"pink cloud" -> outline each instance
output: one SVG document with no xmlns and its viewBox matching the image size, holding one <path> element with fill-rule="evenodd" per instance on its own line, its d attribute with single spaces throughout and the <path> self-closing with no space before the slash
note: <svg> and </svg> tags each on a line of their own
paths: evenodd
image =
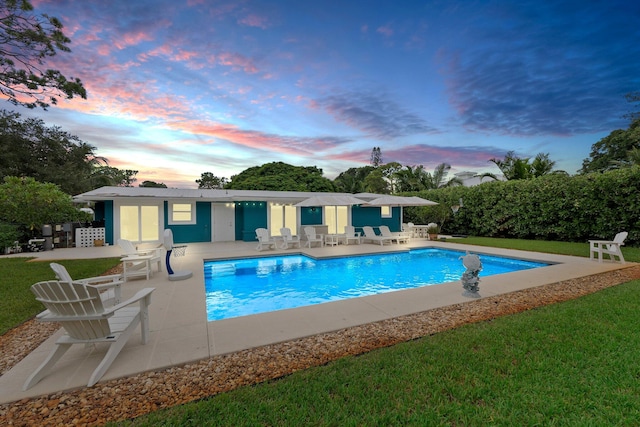
<svg viewBox="0 0 640 427">
<path fill-rule="evenodd" d="M 376 32 L 383 35 L 387 37 L 391 37 L 394 33 L 394 32 L 390 25 L 388 24 L 384 26 L 382 26 L 377 28 Z"/>
<path fill-rule="evenodd" d="M 223 52 L 218 55 L 218 62 L 222 65 L 229 66 L 236 70 L 240 69 L 244 70 L 247 74 L 253 74 L 259 72 L 252 60 L 239 54 L 235 53 L 227 52 Z"/>
<path fill-rule="evenodd" d="M 118 40 L 114 40 L 114 44 L 118 49 L 122 50 L 130 46 L 134 46 L 144 42 L 155 40 L 152 35 L 143 31 L 136 31 L 132 32 L 124 33 Z"/>
<path fill-rule="evenodd" d="M 244 25 L 264 29 L 268 28 L 268 18 L 254 14 L 251 14 L 239 20 L 238 22 Z"/>
</svg>

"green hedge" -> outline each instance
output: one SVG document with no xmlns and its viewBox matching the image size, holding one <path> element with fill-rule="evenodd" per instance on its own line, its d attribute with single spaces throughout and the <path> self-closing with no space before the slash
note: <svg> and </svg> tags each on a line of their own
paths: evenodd
<svg viewBox="0 0 640 427">
<path fill-rule="evenodd" d="M 584 241 L 597 238 L 612 239 L 618 231 L 629 231 L 627 245 L 638 245 L 640 241 L 640 166 L 606 172 L 572 176 L 553 174 L 530 180 L 494 181 L 471 187 L 453 187 L 421 192 L 416 195 L 450 206 L 457 204 L 459 199 L 463 199 L 463 207 L 455 214 L 450 215 L 443 227 L 443 233 L 463 234 L 477 236 L 568 241 Z M 429 216 L 429 208 L 406 208 L 405 222 L 422 219 Z"/>
</svg>

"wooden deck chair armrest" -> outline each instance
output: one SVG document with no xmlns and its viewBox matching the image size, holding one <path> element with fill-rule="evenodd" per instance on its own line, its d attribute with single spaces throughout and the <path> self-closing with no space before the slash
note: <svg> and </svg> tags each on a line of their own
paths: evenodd
<svg viewBox="0 0 640 427">
<path fill-rule="evenodd" d="M 589 240 L 589 243 L 594 244 L 617 244 L 616 242 L 605 240 Z"/>
<path fill-rule="evenodd" d="M 113 316 L 114 313 L 110 310 L 104 312 L 99 314 L 91 315 L 76 315 L 68 316 L 52 315 L 49 310 L 46 310 L 36 316 L 39 321 L 44 322 L 55 322 L 76 321 L 103 320 Z"/>
<path fill-rule="evenodd" d="M 146 255 L 160 255 L 161 253 L 161 248 L 157 247 L 159 248 L 155 248 L 139 249 L 135 252 L 139 255 L 145 256 Z"/>
<path fill-rule="evenodd" d="M 137 302 L 140 301 L 141 306 L 141 310 L 146 308 L 150 303 L 150 297 L 151 293 L 156 289 L 154 288 L 144 288 L 136 293 L 133 297 L 106 310 L 105 313 L 111 313 L 116 311 L 122 308 Z"/>
<path fill-rule="evenodd" d="M 124 282 L 121 274 L 116 274 L 114 275 L 110 275 L 100 276 L 82 279 L 75 280 L 73 281 L 79 283 L 88 284 L 94 286 L 114 287 L 123 284 Z"/>
</svg>

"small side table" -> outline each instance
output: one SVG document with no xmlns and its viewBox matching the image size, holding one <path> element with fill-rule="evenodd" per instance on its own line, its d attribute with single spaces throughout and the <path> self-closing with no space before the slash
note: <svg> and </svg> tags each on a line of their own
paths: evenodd
<svg viewBox="0 0 640 427">
<path fill-rule="evenodd" d="M 145 275 L 147 280 L 149 279 L 152 273 L 151 266 L 151 261 L 153 257 L 151 255 L 147 255 L 143 256 L 128 256 L 120 259 L 123 264 L 123 278 L 126 283 L 128 277 L 132 276 Z M 144 268 L 136 268 L 132 269 L 136 264 L 141 263 L 139 262 L 144 262 Z"/>
</svg>

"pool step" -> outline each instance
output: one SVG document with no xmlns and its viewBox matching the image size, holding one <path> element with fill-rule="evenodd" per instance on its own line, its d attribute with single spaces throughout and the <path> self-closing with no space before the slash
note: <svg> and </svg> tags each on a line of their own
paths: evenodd
<svg viewBox="0 0 640 427">
<path fill-rule="evenodd" d="M 235 275 L 236 271 L 236 268 L 234 264 L 217 264 L 212 266 L 211 267 L 211 271 L 212 275 L 216 276 Z"/>
</svg>

